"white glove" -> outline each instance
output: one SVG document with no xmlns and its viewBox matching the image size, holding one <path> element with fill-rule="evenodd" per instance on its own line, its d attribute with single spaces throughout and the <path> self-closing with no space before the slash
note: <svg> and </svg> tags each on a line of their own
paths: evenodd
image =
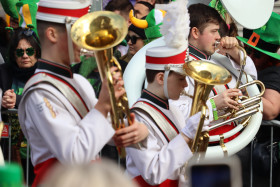
<svg viewBox="0 0 280 187">
<path fill-rule="evenodd" d="M 194 139 L 199 123 L 201 114 L 201 112 L 199 112 L 189 118 L 186 123 L 186 126 L 182 129 L 182 133 L 186 135 L 188 138 L 193 139 Z M 203 127 L 202 128 L 202 133 L 203 131 L 207 131 L 209 130 L 209 126 L 210 122 L 209 120 L 205 118 Z"/>
</svg>

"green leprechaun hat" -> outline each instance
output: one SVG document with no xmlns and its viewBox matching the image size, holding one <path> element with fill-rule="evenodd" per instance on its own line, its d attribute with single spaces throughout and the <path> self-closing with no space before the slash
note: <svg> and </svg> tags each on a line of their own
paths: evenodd
<svg viewBox="0 0 280 187">
<path fill-rule="evenodd" d="M 160 32 L 160 25 L 162 25 L 162 22 L 166 12 L 162 10 L 158 9 L 152 9 L 147 16 L 141 19 L 136 18 L 133 14 L 133 10 L 130 11 L 129 17 L 131 22 L 134 26 L 139 28 L 144 29 L 145 34 L 148 42 L 152 41 L 153 40 L 162 36 L 162 35 Z"/>
<path fill-rule="evenodd" d="M 261 52 L 279 60 L 280 60 L 280 55 L 276 53 L 280 46 L 280 15 L 274 12 L 272 12 L 272 14 L 270 18 L 266 24 L 260 28 L 255 30 L 254 30 L 249 39 L 248 39 L 241 37 L 237 37 L 239 40 L 253 48 Z"/>
</svg>

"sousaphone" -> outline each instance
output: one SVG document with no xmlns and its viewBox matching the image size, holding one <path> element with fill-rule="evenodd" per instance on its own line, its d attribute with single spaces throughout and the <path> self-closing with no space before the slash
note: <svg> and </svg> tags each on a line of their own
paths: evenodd
<svg viewBox="0 0 280 187">
<path fill-rule="evenodd" d="M 254 29 L 258 28 L 262 26 L 266 23 L 270 16 L 272 12 L 274 1 L 272 0 L 265 1 L 259 0 L 250 1 L 230 0 L 221 0 L 222 4 L 224 5 L 228 12 L 233 18 L 236 21 L 244 27 L 250 29 Z M 229 156 L 234 154 L 249 144 L 256 134 L 260 126 L 262 119 L 262 103 L 260 103 L 257 112 L 252 115 L 246 127 L 240 124 L 235 128 L 227 133 L 223 134 L 223 138 L 225 139 L 233 135 L 242 130 L 239 136 L 233 140 L 220 146 L 216 146 L 208 147 L 206 152 L 205 157 L 210 158 L 224 157 L 225 155 Z M 163 37 L 159 38 L 146 45 L 135 54 L 129 63 L 123 76 L 128 99 L 129 103 L 129 107 L 133 105 L 141 95 L 142 86 L 145 81 L 145 57 L 146 49 L 153 47 L 165 45 Z M 253 97 L 261 94 L 257 86 L 255 85 L 251 85 L 247 87 L 247 92 L 249 97 Z M 254 80 L 249 76 L 241 78 L 241 83 L 244 84 Z M 200 0 L 196 1 L 192 0 L 189 0 L 189 4 L 200 3 L 204 3 L 208 5 L 210 1 L 206 1 Z M 218 141 L 222 138 L 217 135 L 215 136 L 210 136 L 210 141 Z M 156 6 L 156 8 L 160 8 L 160 6 Z M 246 14 L 246 16 L 239 16 Z"/>
</svg>

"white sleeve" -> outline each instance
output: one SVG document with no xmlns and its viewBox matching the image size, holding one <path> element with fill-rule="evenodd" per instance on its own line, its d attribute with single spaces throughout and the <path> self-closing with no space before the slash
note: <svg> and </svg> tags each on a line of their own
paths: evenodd
<svg viewBox="0 0 280 187">
<path fill-rule="evenodd" d="M 244 68 L 244 71 L 249 75 L 255 80 L 257 79 L 257 71 L 254 63 L 252 59 L 248 56 L 247 56 L 246 60 L 246 64 Z M 232 65 L 235 69 L 240 70 L 240 65 L 236 63 L 229 57 L 230 60 Z M 240 51 L 241 59 L 245 58 L 244 57 L 244 55 L 242 51 Z"/>
<path fill-rule="evenodd" d="M 149 126 L 148 122 L 143 119 L 138 119 L 139 115 L 137 120 L 147 125 L 149 130 L 149 135 L 147 138 L 146 146 L 145 144 L 141 149 L 130 148 L 126 148 L 127 156 L 131 158 L 132 161 L 141 175 L 144 180 L 148 183 L 152 185 L 160 184 L 164 181 L 177 170 L 181 168 L 186 162 L 188 160 L 191 158 L 192 154 L 189 147 L 182 136 L 183 135 L 178 135 L 172 140 L 168 144 L 161 146 L 159 145 L 158 141 L 161 141 L 154 135 L 155 131 Z M 126 169 L 129 170 L 129 168 Z"/>
<path fill-rule="evenodd" d="M 83 119 L 77 122 L 61 101 L 55 96 L 47 91 L 41 90 L 37 90 L 32 92 L 27 96 L 24 108 L 25 108 L 26 119 L 25 122 L 31 124 L 38 132 L 48 148 L 61 163 L 82 163 L 89 162 L 94 159 L 106 143 L 110 140 L 114 133 L 113 129 L 105 117 L 97 110 L 93 108 L 89 112 Z"/>
</svg>

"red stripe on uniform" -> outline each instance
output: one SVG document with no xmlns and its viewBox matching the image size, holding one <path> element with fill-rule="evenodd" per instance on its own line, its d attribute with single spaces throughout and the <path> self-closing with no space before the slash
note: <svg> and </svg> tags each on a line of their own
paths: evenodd
<svg viewBox="0 0 280 187">
<path fill-rule="evenodd" d="M 217 95 L 217 92 L 215 88 L 213 86 L 213 89 L 212 89 L 214 93 L 214 95 Z"/>
</svg>

